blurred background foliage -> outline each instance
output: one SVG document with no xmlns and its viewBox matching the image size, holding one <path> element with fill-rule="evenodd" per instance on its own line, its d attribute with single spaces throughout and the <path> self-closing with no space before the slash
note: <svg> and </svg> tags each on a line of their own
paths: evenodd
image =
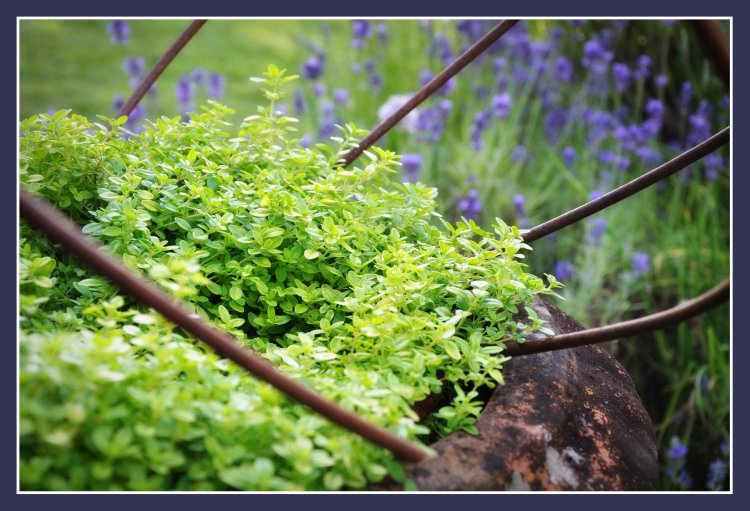
<svg viewBox="0 0 750 511">
<path fill-rule="evenodd" d="M 686 22 L 671 20 L 525 20 L 378 143 L 404 155 L 401 180 L 420 180 L 439 189 L 442 212 L 451 221 L 465 215 L 487 227 L 496 216 L 526 228 L 564 212 L 641 174 L 729 125 L 729 99 Z M 324 143 L 337 134 L 336 124 L 351 122 L 369 129 L 494 24 L 493 20 L 211 20 L 166 71 L 127 124 L 136 133 L 148 118 L 189 114 L 211 97 L 237 110 L 236 123 L 262 105 L 261 92 L 247 80 L 271 63 L 302 75 L 279 107 L 300 118 L 300 144 Z M 603 212 L 535 243 L 527 262 L 532 273 L 552 273 L 567 284 L 558 305 L 587 326 L 598 326 L 662 310 L 702 293 L 729 275 L 729 151 L 726 147 L 667 180 Z M 664 489 L 727 489 L 729 450 L 729 308 L 723 306 L 705 316 L 636 341 L 610 343 L 607 348 L 627 367 L 653 420 L 657 435 Z M 186 26 L 189 20 L 20 20 L 20 118 L 65 107 L 94 119 L 99 114 L 109 116 Z"/>
</svg>

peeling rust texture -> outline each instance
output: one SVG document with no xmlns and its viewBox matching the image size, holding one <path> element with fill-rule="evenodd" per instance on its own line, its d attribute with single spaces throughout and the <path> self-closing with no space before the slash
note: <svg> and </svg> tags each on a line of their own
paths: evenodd
<svg viewBox="0 0 750 511">
<path fill-rule="evenodd" d="M 421 490 L 486 491 L 515 490 L 657 490 L 658 468 L 653 427 L 628 374 L 616 360 L 599 346 L 583 346 L 576 348 L 513 358 L 504 367 L 505 385 L 496 388 L 477 423 L 479 433 L 476 437 L 463 432 L 453 433 L 432 445 L 440 455 L 406 467 L 407 473 Z M 538 300 L 532 306 L 557 334 L 584 329 L 579 323 L 546 301 Z"/>
</svg>

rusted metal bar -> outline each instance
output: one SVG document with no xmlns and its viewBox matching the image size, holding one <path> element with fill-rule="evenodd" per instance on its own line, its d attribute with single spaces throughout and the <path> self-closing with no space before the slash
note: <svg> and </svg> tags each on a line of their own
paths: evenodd
<svg viewBox="0 0 750 511">
<path fill-rule="evenodd" d="M 342 160 L 342 167 L 346 167 L 359 157 L 363 152 L 371 146 L 407 115 L 483 52 L 518 22 L 520 20 L 504 20 L 498 24 L 425 85 L 394 113 L 384 120 L 367 135 L 362 140 L 357 147 L 349 151 Z"/>
<path fill-rule="evenodd" d="M 631 181 L 597 198 L 561 215 L 532 228 L 522 236 L 525 243 L 529 243 L 563 228 L 596 213 L 670 176 L 728 143 L 730 139 L 730 127 L 726 127 L 708 139 L 671 160 Z"/>
<path fill-rule="evenodd" d="M 602 327 L 526 341 L 522 343 L 512 342 L 507 344 L 503 354 L 511 356 L 518 356 L 569 348 L 585 345 L 599 343 L 647 333 L 676 324 L 708 311 L 729 300 L 730 294 L 730 281 L 726 279 L 712 289 L 691 300 L 666 310 L 640 318 Z"/>
<path fill-rule="evenodd" d="M 355 414 L 342 408 L 302 385 L 286 377 L 265 360 L 235 343 L 232 337 L 220 331 L 188 312 L 151 283 L 133 273 L 113 257 L 104 253 L 101 246 L 81 232 L 80 228 L 57 211 L 43 199 L 34 196 L 21 189 L 20 194 L 20 214 L 31 224 L 43 232 L 52 240 L 60 243 L 93 269 L 113 282 L 123 291 L 160 313 L 197 339 L 209 345 L 222 356 L 230 359 L 254 375 L 272 385 L 293 399 L 326 417 L 341 426 L 394 453 L 396 457 L 408 462 L 417 462 L 425 458 L 426 454 L 421 448 L 399 437 L 383 428 L 365 421 Z"/>
<path fill-rule="evenodd" d="M 137 105 L 166 68 L 198 31 L 208 20 L 195 20 L 189 26 L 178 38 L 159 60 L 148 74 L 118 111 L 116 117 L 130 114 Z"/>
<path fill-rule="evenodd" d="M 728 92 L 730 88 L 730 51 L 727 37 L 719 22 L 715 20 L 689 20 L 690 24 L 697 36 L 704 54 L 711 64 L 715 72 L 723 81 Z"/>
</svg>

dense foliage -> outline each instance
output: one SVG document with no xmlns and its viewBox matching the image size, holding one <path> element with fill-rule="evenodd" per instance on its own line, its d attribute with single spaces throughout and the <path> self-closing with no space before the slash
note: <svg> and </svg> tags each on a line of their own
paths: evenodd
<svg viewBox="0 0 750 511">
<path fill-rule="evenodd" d="M 343 128 L 338 148 L 300 146 L 293 137 L 295 119 L 278 112 L 279 86 L 291 79 L 272 65 L 260 81 L 270 104 L 244 120 L 237 136 L 228 134 L 229 109 L 215 102 L 185 123 L 180 117 L 158 119 L 137 136 L 122 129 L 126 119 L 106 120 L 114 129 L 65 111 L 35 116 L 22 123 L 20 175 L 23 186 L 55 203 L 132 268 L 144 272 L 201 316 L 232 333 L 238 340 L 327 397 L 408 439 L 420 441 L 461 429 L 471 432 L 480 407 L 476 389 L 502 382 L 503 344 L 534 329 L 547 330 L 528 306 L 535 294 L 548 293 L 559 284 L 526 274 L 519 231 L 498 219 L 491 234 L 467 219 L 451 226 L 435 210 L 436 190 L 417 183 L 395 184 L 389 176 L 399 164 L 397 154 L 373 147 L 358 164 L 344 170 L 335 163 L 361 134 L 352 124 Z M 81 266 L 79 262 L 22 224 L 20 245 L 21 325 L 20 435 L 22 489 L 319 489 L 360 488 L 389 474 L 400 481 L 404 474 L 388 452 L 344 431 L 218 357 Z M 421 425 L 411 405 L 445 387 L 452 401 Z"/>
</svg>

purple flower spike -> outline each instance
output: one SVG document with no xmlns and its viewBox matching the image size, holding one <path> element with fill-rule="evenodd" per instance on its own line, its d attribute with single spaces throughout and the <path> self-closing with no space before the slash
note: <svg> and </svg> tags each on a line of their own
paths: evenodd
<svg viewBox="0 0 750 511">
<path fill-rule="evenodd" d="M 225 96 L 225 91 L 226 81 L 223 75 L 216 73 L 212 73 L 208 78 L 207 89 L 207 94 L 211 97 L 215 99 L 220 99 Z"/>
<path fill-rule="evenodd" d="M 553 273 L 555 277 L 558 281 L 566 281 L 571 279 L 574 275 L 574 269 L 573 265 L 570 261 L 566 260 L 561 260 L 556 262 L 554 266 Z"/>
<path fill-rule="evenodd" d="M 307 104 L 303 94 L 301 90 L 297 89 L 294 94 L 294 101 L 293 103 L 295 112 L 298 116 L 304 114 L 307 110 Z"/>
<path fill-rule="evenodd" d="M 476 189 L 473 188 L 469 190 L 466 196 L 457 201 L 457 206 L 458 212 L 461 216 L 471 220 L 477 221 L 482 208 L 481 203 L 478 198 L 478 193 Z"/>
<path fill-rule="evenodd" d="M 556 60 L 554 66 L 553 75 L 556 80 L 563 82 L 569 82 L 572 80 L 574 72 L 573 65 L 570 60 L 565 57 L 560 56 Z"/>
<path fill-rule="evenodd" d="M 512 103 L 510 95 L 506 92 L 502 93 L 494 96 L 492 100 L 492 108 L 494 113 L 496 117 L 501 118 L 507 118 L 509 114 Z"/>
<path fill-rule="evenodd" d="M 182 75 L 175 87 L 175 93 L 178 101 L 181 105 L 185 105 L 189 104 L 193 101 L 194 93 L 194 85 L 187 75 Z"/>
<path fill-rule="evenodd" d="M 123 70 L 127 73 L 129 77 L 136 78 L 142 77 L 145 73 L 146 66 L 145 65 L 145 60 L 141 57 L 126 57 L 123 62 Z"/>
<path fill-rule="evenodd" d="M 320 97 L 326 93 L 326 88 L 324 84 L 320 83 L 316 83 L 313 87 L 313 92 L 316 97 Z"/>
<path fill-rule="evenodd" d="M 514 163 L 522 161 L 526 158 L 527 154 L 526 146 L 522 145 L 518 145 L 514 150 L 509 159 Z"/>
<path fill-rule="evenodd" d="M 513 198 L 516 215 L 519 217 L 526 217 L 525 202 L 525 196 L 522 194 L 516 194 Z"/>
<path fill-rule="evenodd" d="M 652 60 L 649 56 L 645 55 L 640 55 L 637 60 L 636 67 L 633 73 L 634 77 L 638 80 L 647 79 L 651 74 Z"/>
<path fill-rule="evenodd" d="M 416 183 L 419 179 L 420 170 L 423 162 L 421 155 L 416 153 L 406 153 L 402 156 L 403 174 L 403 182 Z"/>
<path fill-rule="evenodd" d="M 349 94 L 348 90 L 343 88 L 333 90 L 333 98 L 335 103 L 341 105 L 345 105 L 348 100 Z"/>
<path fill-rule="evenodd" d="M 589 229 L 588 236 L 589 242 L 591 245 L 598 246 L 600 242 L 601 238 L 605 233 L 607 228 L 607 221 L 601 218 L 597 218 L 593 220 Z"/>
<path fill-rule="evenodd" d="M 365 20 L 353 20 L 353 33 L 354 37 L 360 39 L 364 38 L 368 38 L 371 34 L 371 26 L 369 21 Z"/>
<path fill-rule="evenodd" d="M 318 56 L 311 57 L 303 63 L 301 70 L 302 75 L 306 78 L 311 80 L 315 80 L 319 78 L 322 74 L 324 65 L 322 59 Z"/>
<path fill-rule="evenodd" d="M 640 276 L 646 273 L 650 270 L 650 265 L 649 258 L 648 254 L 641 252 L 635 252 L 632 257 L 632 261 L 633 273 L 636 277 Z M 687 452 L 687 448 L 684 446 L 680 446 L 685 449 L 685 453 Z"/>
<path fill-rule="evenodd" d="M 566 167 L 570 169 L 574 164 L 577 158 L 577 154 L 575 148 L 568 146 L 564 148 L 562 157 Z"/>
<path fill-rule="evenodd" d="M 630 77 L 630 70 L 626 64 L 615 62 L 612 67 L 612 73 L 614 85 L 616 92 L 621 93 L 625 91 L 629 83 Z"/>
<path fill-rule="evenodd" d="M 128 23 L 122 20 L 115 20 L 107 25 L 107 31 L 109 32 L 112 44 L 127 44 L 129 39 L 130 29 Z"/>
</svg>

